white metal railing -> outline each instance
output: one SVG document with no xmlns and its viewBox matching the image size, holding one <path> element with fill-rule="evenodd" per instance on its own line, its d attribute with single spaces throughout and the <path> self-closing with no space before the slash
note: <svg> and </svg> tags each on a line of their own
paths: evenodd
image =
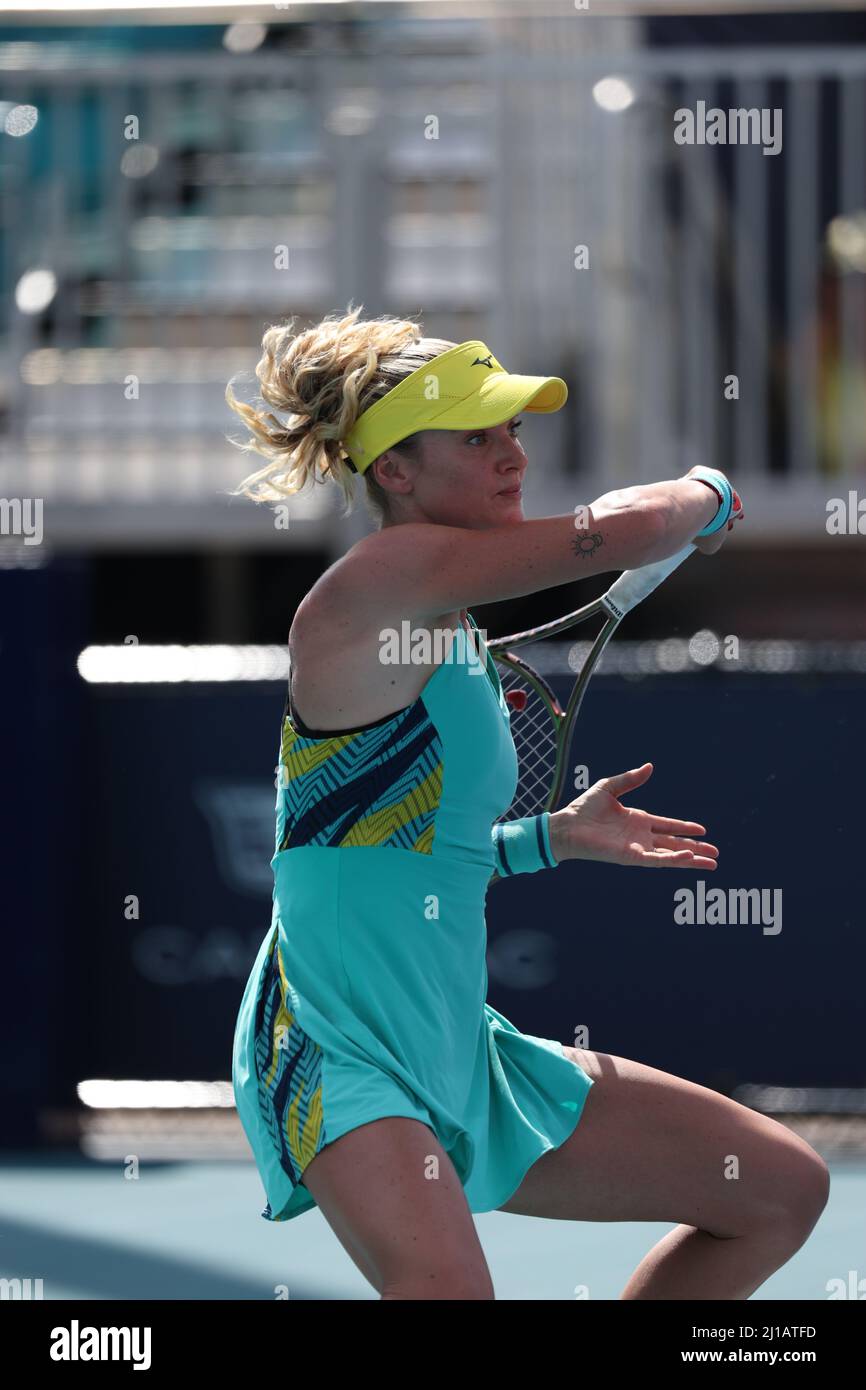
<svg viewBox="0 0 866 1390">
<path fill-rule="evenodd" d="M 699 460 L 730 468 L 763 508 L 762 526 L 779 534 L 815 534 L 820 497 L 866 476 L 866 234 L 856 216 L 866 208 L 866 51 L 854 48 L 643 50 L 633 21 L 611 28 L 547 24 L 467 30 L 468 54 L 440 58 L 386 54 L 188 55 L 50 66 L 43 49 L 0 50 L 5 102 L 37 106 L 37 130 L 22 138 L 3 137 L 2 283 L 12 295 L 36 267 L 50 268 L 59 282 L 44 335 L 37 316 L 8 308 L 2 346 L 2 388 L 10 427 L 0 443 L 4 494 L 36 492 L 54 502 L 54 530 L 88 531 L 82 508 L 134 508 L 129 527 L 160 530 L 173 503 L 188 500 L 191 527 L 251 526 L 249 506 L 221 509 L 220 491 L 235 484 L 246 461 L 223 440 L 244 430 L 222 400 L 226 380 L 240 370 L 251 383 L 263 326 L 288 316 L 320 316 L 359 301 L 372 313 L 404 311 L 440 337 L 484 336 L 510 369 L 562 373 L 573 391 L 567 411 L 530 425 L 533 448 L 550 461 L 536 483 L 533 510 L 564 509 L 610 486 L 672 475 Z M 676 144 L 674 110 L 709 105 L 783 109 L 783 151 Z M 633 100 L 626 111 L 603 110 L 592 94 L 595 81 L 614 74 L 630 84 Z M 340 527 L 328 490 L 318 488 L 297 513 Z M 724 377 L 739 377 L 739 400 L 724 400 Z M 424 139 L 429 115 L 439 120 L 438 140 Z M 574 268 L 578 245 L 588 248 L 589 268 Z M 138 120 L 138 140 L 124 139 L 129 115 Z M 835 242 L 826 187 L 835 189 Z"/>
</svg>

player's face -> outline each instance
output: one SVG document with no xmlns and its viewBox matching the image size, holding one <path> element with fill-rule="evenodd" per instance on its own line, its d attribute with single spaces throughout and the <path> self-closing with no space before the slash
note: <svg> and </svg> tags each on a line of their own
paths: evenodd
<svg viewBox="0 0 866 1390">
<path fill-rule="evenodd" d="M 502 424 L 477 430 L 429 430 L 424 432 L 421 461 L 400 477 L 400 492 L 393 498 L 402 519 L 431 521 L 440 524 L 477 529 L 486 529 L 523 520 L 522 486 L 527 460 L 519 435 L 521 417 L 517 415 Z"/>
</svg>

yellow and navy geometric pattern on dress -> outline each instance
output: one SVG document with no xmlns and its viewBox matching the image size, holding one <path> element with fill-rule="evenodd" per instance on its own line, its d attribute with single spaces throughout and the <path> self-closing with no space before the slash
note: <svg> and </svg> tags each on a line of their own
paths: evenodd
<svg viewBox="0 0 866 1390">
<path fill-rule="evenodd" d="M 442 791 L 443 757 L 442 740 L 420 697 L 408 707 L 358 730 L 315 735 L 297 716 L 290 716 L 291 702 L 287 693 L 281 735 L 279 792 L 277 800 L 276 850 L 283 851 L 302 846 L 390 846 L 430 854 Z M 303 1030 L 287 1005 L 288 989 L 275 932 L 256 1012 L 255 1045 L 260 1109 L 286 1175 L 297 1185 L 306 1166 L 328 1141 L 323 1120 L 322 1050 Z M 269 1202 L 261 1215 L 275 1221 Z"/>
<path fill-rule="evenodd" d="M 443 750 L 441 738 L 421 699 L 400 712 L 360 731 L 319 738 L 307 738 L 284 717 L 280 752 L 282 803 L 278 810 L 277 849 L 281 851 L 298 846 L 393 847 L 431 854 L 436 815 L 441 802 L 443 775 Z"/>
<path fill-rule="evenodd" d="M 256 1062 L 259 1079 L 259 1101 L 262 1117 L 273 1138 L 281 1167 L 296 1186 L 306 1166 L 327 1142 L 323 1114 L 322 1091 L 322 1050 L 304 1031 L 286 1006 L 287 984 L 283 971 L 275 932 L 256 1013 L 255 1040 Z M 269 1202 L 260 1215 L 270 1220 L 276 1220 Z"/>
</svg>

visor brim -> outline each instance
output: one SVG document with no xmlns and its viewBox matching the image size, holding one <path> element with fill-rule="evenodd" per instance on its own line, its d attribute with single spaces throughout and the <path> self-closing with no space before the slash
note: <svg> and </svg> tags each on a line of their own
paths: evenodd
<svg viewBox="0 0 866 1390">
<path fill-rule="evenodd" d="M 535 413 L 552 413 L 562 408 L 568 398 L 568 388 L 562 378 L 527 376 L 498 373 L 487 378 L 471 396 L 447 409 L 425 428 L 447 429 L 478 428 L 501 424 L 523 410 Z"/>
</svg>

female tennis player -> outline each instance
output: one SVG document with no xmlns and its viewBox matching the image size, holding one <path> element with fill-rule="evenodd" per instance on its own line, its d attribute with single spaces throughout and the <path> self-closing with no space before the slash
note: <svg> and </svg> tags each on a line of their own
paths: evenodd
<svg viewBox="0 0 866 1390">
<path fill-rule="evenodd" d="M 495 1294 L 471 1213 L 494 1210 L 572 1220 L 678 1222 L 643 1259 L 620 1296 L 624 1299 L 746 1299 L 801 1246 L 827 1202 L 829 1174 L 819 1154 L 785 1127 L 699 1085 L 632 1060 L 523 1034 L 487 1003 L 485 896 L 491 873 L 533 872 L 578 857 L 625 865 L 713 870 L 718 852 L 701 824 L 622 807 L 618 798 L 648 781 L 652 764 L 602 779 L 563 810 L 512 825 L 507 865 L 498 860 L 491 826 L 510 806 L 516 779 L 514 749 L 492 659 L 481 679 L 471 670 L 469 606 L 535 593 L 586 575 L 643 566 L 672 555 L 691 541 L 707 554 L 718 549 L 743 507 L 721 473 L 715 485 L 690 477 L 608 492 L 591 503 L 591 528 L 576 532 L 573 514 L 525 520 L 519 491 L 528 461 L 518 435 L 520 411 L 557 411 L 568 393 L 559 378 L 509 375 L 485 345 L 424 338 L 416 322 L 387 317 L 364 321 L 353 307 L 295 336 L 291 324 L 268 329 L 257 371 L 266 411 L 225 396 L 250 429 L 250 447 L 269 461 L 236 489 L 256 501 L 283 502 L 310 480 L 336 482 L 350 503 L 352 474 L 360 474 L 378 527 L 327 570 L 301 602 L 289 632 L 291 672 L 280 743 L 272 920 L 243 993 L 233 1049 L 236 1103 L 266 1191 L 265 1218 L 282 1222 L 317 1206 L 381 1299 L 490 1299 Z M 408 621 L 412 629 L 450 635 L 448 658 L 432 664 L 383 664 L 381 634 Z"/>
</svg>

